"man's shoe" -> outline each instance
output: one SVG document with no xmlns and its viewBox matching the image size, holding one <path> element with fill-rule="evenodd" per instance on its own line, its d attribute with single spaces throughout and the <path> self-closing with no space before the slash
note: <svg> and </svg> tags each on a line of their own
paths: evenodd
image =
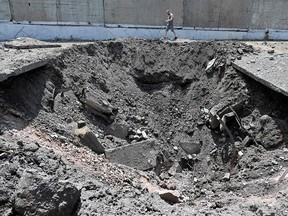
<svg viewBox="0 0 288 216">
<path fill-rule="evenodd" d="M 174 40 L 177 40 L 177 37 L 175 37 Z"/>
</svg>

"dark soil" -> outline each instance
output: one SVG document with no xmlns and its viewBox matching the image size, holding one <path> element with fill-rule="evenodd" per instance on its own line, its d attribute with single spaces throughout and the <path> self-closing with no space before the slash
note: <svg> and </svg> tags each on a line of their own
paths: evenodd
<svg viewBox="0 0 288 216">
<path fill-rule="evenodd" d="M 0 159 L 0 215 L 182 215 L 287 215 L 288 195 L 286 170 L 288 166 L 287 147 L 288 131 L 287 122 L 288 110 L 286 97 L 275 92 L 234 70 L 231 64 L 232 60 L 257 51 L 251 46 L 238 42 L 188 42 L 184 43 L 129 39 L 113 41 L 97 42 L 84 45 L 75 45 L 51 60 L 47 66 L 7 80 L 0 84 L 0 130 L 1 134 Z M 104 154 L 97 154 L 87 147 L 75 133 L 80 123 L 86 125 L 95 135 L 106 150 L 136 144 L 144 140 L 155 140 L 158 153 L 155 159 L 156 166 L 145 171 L 108 161 Z M 228 111 L 234 115 L 225 123 L 229 129 L 211 128 L 209 110 L 221 104 L 232 108 Z M 91 98 L 105 106 L 105 111 L 97 112 L 86 104 Z M 166 189 L 179 194 L 176 199 L 160 197 L 157 191 Z M 215 58 L 215 62 L 211 68 L 206 70 L 208 62 Z M 120 125 L 122 130 L 116 132 L 112 129 Z M 241 104 L 239 109 L 233 108 L 236 104 Z M 188 144 L 190 150 L 182 149 Z M 158 188 L 153 194 L 153 188 Z"/>
</svg>

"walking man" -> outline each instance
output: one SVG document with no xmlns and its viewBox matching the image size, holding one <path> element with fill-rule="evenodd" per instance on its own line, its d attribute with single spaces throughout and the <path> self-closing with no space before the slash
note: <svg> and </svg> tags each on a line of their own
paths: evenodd
<svg viewBox="0 0 288 216">
<path fill-rule="evenodd" d="M 164 38 L 165 40 L 167 37 L 167 33 L 169 30 L 169 29 L 173 32 L 174 36 L 174 40 L 178 39 L 177 38 L 174 28 L 173 24 L 174 16 L 168 9 L 166 12 L 168 16 L 168 19 L 166 20 L 167 24 L 165 31 Z"/>
</svg>

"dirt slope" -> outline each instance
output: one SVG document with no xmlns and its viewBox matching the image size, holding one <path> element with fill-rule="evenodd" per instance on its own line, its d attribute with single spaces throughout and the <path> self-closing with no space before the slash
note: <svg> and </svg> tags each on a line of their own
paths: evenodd
<svg viewBox="0 0 288 216">
<path fill-rule="evenodd" d="M 0 151 L 1 173 L 0 177 L 1 183 L 0 212 L 7 215 L 46 215 L 57 213 L 61 215 L 240 215 L 287 215 L 287 178 L 284 171 L 288 168 L 287 147 L 287 98 L 274 92 L 246 77 L 232 68 L 231 61 L 257 51 L 252 46 L 237 42 L 195 42 L 175 43 L 164 41 L 155 41 L 128 39 L 127 40 L 109 41 L 74 46 L 64 50 L 62 54 L 50 60 L 49 65 L 11 79 L 0 84 L 1 96 L 1 146 Z M 96 154 L 82 137 L 76 136 L 82 123 L 94 134 L 91 139 L 98 140 L 105 150 L 124 148 L 129 145 L 135 146 L 146 140 L 155 142 L 156 153 L 152 168 L 144 171 L 123 165 L 109 162 L 108 154 Z M 222 107 L 228 109 L 226 121 L 227 128 L 213 127 L 209 111 Z M 49 185 L 53 185 L 56 189 L 51 191 L 53 203 L 35 195 L 43 191 L 40 185 L 50 192 Z M 169 188 L 168 198 L 158 194 Z M 54 197 L 75 197 L 65 201 Z M 137 153 L 137 148 L 129 156 Z M 72 188 L 69 193 L 64 188 Z M 221 110 L 216 114 L 222 117 Z M 215 63 L 208 69 L 209 63 Z M 47 207 L 40 207 L 47 202 Z"/>
</svg>

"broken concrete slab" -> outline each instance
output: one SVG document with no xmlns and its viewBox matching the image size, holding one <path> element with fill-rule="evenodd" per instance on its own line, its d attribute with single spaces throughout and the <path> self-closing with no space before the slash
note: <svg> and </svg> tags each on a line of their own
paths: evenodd
<svg viewBox="0 0 288 216">
<path fill-rule="evenodd" d="M 249 55 L 243 56 L 241 60 L 236 60 L 231 64 L 235 69 L 243 73 L 273 90 L 280 93 L 285 94 L 283 95 L 288 96 L 288 87 L 287 80 L 288 66 L 287 57 L 288 53 L 274 54 L 274 61 L 269 60 L 272 54 L 261 52 L 254 56 Z"/>
<path fill-rule="evenodd" d="M 156 165 L 156 159 L 158 152 L 156 148 L 155 140 L 152 139 L 144 141 L 135 144 L 131 144 L 112 149 L 105 150 L 105 154 L 107 159 L 114 163 L 117 163 L 125 165 L 141 170 L 148 170 L 154 168 Z"/>
<path fill-rule="evenodd" d="M 37 68 L 39 68 L 48 64 L 48 60 L 47 59 L 44 59 L 40 60 L 35 60 L 35 62 L 31 62 L 23 65 L 19 65 L 19 67 L 17 68 L 9 68 L 5 69 L 0 72 L 0 82 L 1 82 L 11 77 L 19 75 L 29 71 L 33 70 Z"/>
<path fill-rule="evenodd" d="M 15 40 L 4 43 L 4 45 L 6 48 L 21 49 L 26 49 L 43 48 L 48 48 L 57 47 L 61 47 L 61 45 L 59 44 L 54 43 L 50 43 L 43 41 L 38 40 L 33 38 L 25 37 L 18 37 L 20 38 L 16 38 Z"/>
<path fill-rule="evenodd" d="M 35 40 L 31 38 L 22 38 L 7 42 L 0 48 L 0 57 L 1 61 L 0 68 L 0 82 L 1 82 L 13 76 L 16 76 L 21 74 L 38 68 L 46 65 L 50 60 L 55 58 L 61 54 L 63 50 L 73 46 L 73 43 L 67 43 L 63 44 L 51 43 Z"/>
</svg>

